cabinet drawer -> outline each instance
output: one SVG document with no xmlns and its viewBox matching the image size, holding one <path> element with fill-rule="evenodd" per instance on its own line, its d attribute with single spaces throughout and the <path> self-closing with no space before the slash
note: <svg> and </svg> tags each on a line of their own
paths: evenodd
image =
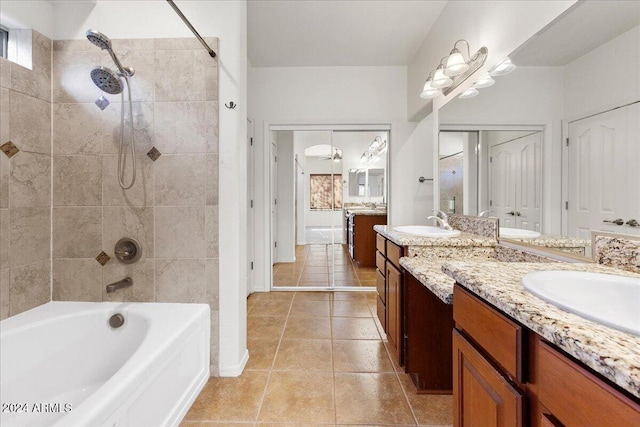
<svg viewBox="0 0 640 427">
<path fill-rule="evenodd" d="M 392 264 L 398 268 L 400 268 L 399 260 L 403 255 L 403 248 L 397 245 L 390 241 L 387 241 L 387 250 L 386 257 Z"/>
<path fill-rule="evenodd" d="M 538 394 L 540 402 L 565 426 L 614 426 L 619 427 L 640 425 L 640 406 L 581 366 L 546 343 L 539 340 L 538 351 L 538 379 L 539 385 Z"/>
<path fill-rule="evenodd" d="M 376 236 L 376 247 L 379 252 L 384 256 L 386 256 L 386 239 L 378 233 Z"/>
<path fill-rule="evenodd" d="M 386 304 L 386 281 L 385 277 L 381 274 L 381 270 L 377 272 L 376 281 L 376 286 L 378 295 L 381 300 L 383 304 Z"/>
<path fill-rule="evenodd" d="M 385 277 L 386 265 L 386 260 L 383 254 L 378 251 L 376 253 L 376 266 L 379 273 L 382 273 L 383 277 Z"/>
<path fill-rule="evenodd" d="M 500 313 L 460 286 L 456 284 L 454 291 L 453 315 L 456 325 L 481 346 L 490 357 L 505 370 L 507 374 L 521 383 L 523 382 L 522 341 L 523 330 L 521 326 Z"/>
</svg>

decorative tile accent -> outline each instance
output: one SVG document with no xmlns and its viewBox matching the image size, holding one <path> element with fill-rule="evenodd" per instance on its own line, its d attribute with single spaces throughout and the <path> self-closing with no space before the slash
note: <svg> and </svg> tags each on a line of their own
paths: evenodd
<svg viewBox="0 0 640 427">
<path fill-rule="evenodd" d="M 8 158 L 12 157 L 20 151 L 13 143 L 12 141 L 7 141 L 7 142 L 1 145 L 0 148 Z"/>
<path fill-rule="evenodd" d="M 160 152 L 156 147 L 152 147 L 150 151 L 147 154 L 147 155 L 152 161 L 156 161 L 162 154 Z"/>
<path fill-rule="evenodd" d="M 110 257 L 103 251 L 95 258 L 97 262 L 103 266 L 108 262 L 110 261 Z"/>
</svg>

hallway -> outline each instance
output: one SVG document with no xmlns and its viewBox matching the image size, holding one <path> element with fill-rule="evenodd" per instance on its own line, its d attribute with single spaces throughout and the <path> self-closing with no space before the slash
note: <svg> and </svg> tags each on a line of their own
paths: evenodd
<svg viewBox="0 0 640 427">
<path fill-rule="evenodd" d="M 442 426 L 452 424 L 452 396 L 416 395 L 410 378 L 394 365 L 388 354 L 383 333 L 375 315 L 377 294 L 370 292 L 273 292 L 252 294 L 248 299 L 248 344 L 250 358 L 244 373 L 239 378 L 211 378 L 185 418 L 183 427 L 206 426 L 254 426 L 258 427 L 372 425 L 401 426 Z"/>
</svg>

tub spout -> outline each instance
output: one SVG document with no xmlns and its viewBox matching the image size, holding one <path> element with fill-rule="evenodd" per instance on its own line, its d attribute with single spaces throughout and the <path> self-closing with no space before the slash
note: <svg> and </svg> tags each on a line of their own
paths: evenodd
<svg viewBox="0 0 640 427">
<path fill-rule="evenodd" d="M 119 281 L 109 284 L 106 287 L 106 293 L 110 293 L 122 288 L 129 287 L 133 285 L 133 280 L 129 277 L 127 277 Z"/>
</svg>

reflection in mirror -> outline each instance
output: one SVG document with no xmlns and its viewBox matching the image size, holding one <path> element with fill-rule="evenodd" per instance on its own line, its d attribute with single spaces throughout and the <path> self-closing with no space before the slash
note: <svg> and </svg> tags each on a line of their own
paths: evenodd
<svg viewBox="0 0 640 427">
<path fill-rule="evenodd" d="M 605 2 L 588 1 L 580 3 L 520 47 L 510 56 L 517 69 L 510 75 L 495 77 L 495 85 L 479 90 L 479 95 L 470 99 L 454 99 L 438 111 L 441 135 L 439 202 L 442 210 L 475 214 L 490 209 L 489 215 L 499 217 L 501 227 L 530 230 L 588 240 L 592 229 L 628 234 L 639 234 L 640 190 L 640 151 L 636 142 L 640 138 L 640 2 L 611 1 Z M 464 157 L 473 157 L 462 149 L 462 159 L 455 168 L 443 161 L 449 135 L 443 131 L 478 132 L 477 171 L 470 171 Z M 472 209 L 466 189 L 477 185 L 477 208 Z M 443 176 L 456 169 L 457 181 L 453 187 Z M 611 84 L 603 84 L 602 76 Z"/>
</svg>

